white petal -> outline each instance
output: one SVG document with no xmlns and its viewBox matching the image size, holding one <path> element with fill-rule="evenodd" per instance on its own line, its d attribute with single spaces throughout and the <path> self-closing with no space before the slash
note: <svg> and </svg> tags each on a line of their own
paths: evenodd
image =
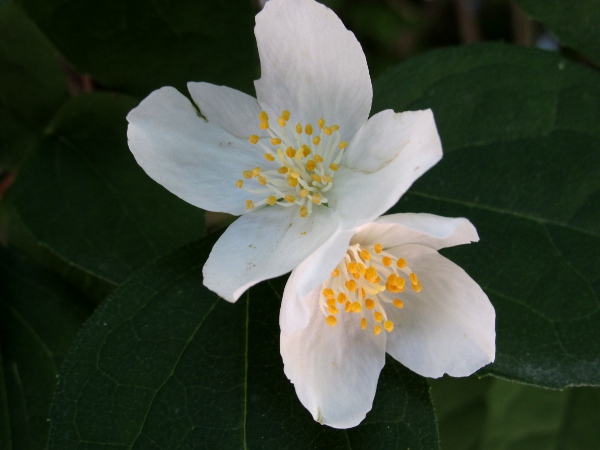
<svg viewBox="0 0 600 450">
<path fill-rule="evenodd" d="M 408 189 L 416 179 L 440 160 L 442 156 L 442 147 L 431 110 L 395 113 L 391 110 L 385 110 L 371 117 L 365 126 L 359 130 L 347 149 L 331 189 L 328 194 L 329 204 L 341 214 L 345 228 L 363 224 L 376 218 L 393 206 Z"/>
<path fill-rule="evenodd" d="M 402 213 L 383 216 L 374 221 L 359 227 L 352 239 L 352 244 L 359 243 L 363 245 L 372 245 L 379 242 L 385 249 L 406 244 L 418 244 L 425 245 L 434 249 L 439 249 L 478 241 L 479 237 L 474 226 L 466 218 L 450 218 L 424 213 Z"/>
<path fill-rule="evenodd" d="M 318 290 L 317 295 L 313 295 L 306 299 L 311 315 L 308 327 L 298 331 L 289 337 L 282 333 L 280 342 L 285 374 L 294 384 L 296 392 L 301 402 L 310 412 L 315 420 L 335 428 L 348 428 L 358 425 L 364 418 L 372 406 L 378 378 L 385 361 L 385 332 L 375 337 L 370 330 L 361 330 L 359 326 L 360 318 L 358 314 L 338 313 L 338 323 L 334 328 L 325 324 L 325 317 L 318 306 Z"/>
<path fill-rule="evenodd" d="M 245 199 L 257 201 L 257 197 L 235 186 L 243 171 L 251 169 L 260 164 L 265 166 L 261 153 L 247 141 L 243 141 L 226 132 L 217 123 L 207 122 L 201 118 L 189 100 L 175 89 L 171 87 L 165 87 L 153 92 L 128 114 L 127 119 L 129 123 L 127 135 L 129 147 L 138 163 L 150 177 L 184 200 L 196 206 L 210 211 L 225 212 L 237 215 L 245 213 Z"/>
<path fill-rule="evenodd" d="M 404 293 L 398 294 L 404 303 L 404 308 L 398 309 L 391 307 L 386 309 L 388 316 L 395 324 L 394 331 L 388 335 L 387 352 L 408 368 L 423 376 L 437 378 L 445 373 L 458 377 L 470 375 L 495 359 L 495 311 L 488 298 L 478 284 L 473 280 L 458 266 L 428 247 L 417 245 L 405 245 L 389 251 L 399 257 L 405 258 L 411 268 L 418 276 L 422 286 L 421 293 L 414 293 L 408 286 Z"/>
<path fill-rule="evenodd" d="M 297 207 L 283 207 L 276 205 L 259 209 L 243 216 L 230 225 L 214 246 L 203 269 L 204 283 L 207 287 L 229 301 L 236 301 L 246 289 L 263 280 L 279 276 L 291 271 L 330 237 L 337 229 L 339 222 L 338 217 L 331 209 L 324 207 L 313 208 L 313 212 L 305 218 L 301 218 Z"/>
<path fill-rule="evenodd" d="M 372 90 L 367 64 L 363 51 L 352 32 L 348 31 L 338 17 L 328 8 L 311 0 L 272 0 L 267 3 L 264 8 L 256 17 L 255 31 L 261 64 L 261 78 L 255 82 L 258 101 L 273 120 L 285 109 L 291 112 L 291 123 L 311 123 L 315 129 L 319 118 L 323 118 L 330 124 L 338 124 L 343 137 L 348 140 L 366 122 L 371 108 Z"/>
<path fill-rule="evenodd" d="M 234 89 L 224 86 L 219 86 L 202 82 L 189 82 L 187 86 L 192 98 L 200 110 L 201 114 L 210 122 L 216 124 L 237 138 L 244 140 L 253 134 L 260 136 L 267 136 L 269 135 L 259 128 L 259 115 L 261 108 L 255 98 Z"/>
<path fill-rule="evenodd" d="M 290 335 L 309 324 L 309 312 L 304 301 L 315 288 L 319 291 L 323 282 L 330 277 L 331 272 L 340 263 L 347 249 L 354 230 L 337 230 L 323 245 L 316 250 L 297 267 L 293 270 L 285 287 L 280 313 L 280 326 L 283 333 Z"/>
</svg>

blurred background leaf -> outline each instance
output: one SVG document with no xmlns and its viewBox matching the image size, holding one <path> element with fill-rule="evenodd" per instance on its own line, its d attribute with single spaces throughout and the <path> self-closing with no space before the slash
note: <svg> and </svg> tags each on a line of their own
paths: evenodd
<svg viewBox="0 0 600 450">
<path fill-rule="evenodd" d="M 418 181 L 391 211 L 418 211 L 468 217 L 478 229 L 481 242 L 466 248 L 448 249 L 445 253 L 467 270 L 488 294 L 496 309 L 497 354 L 495 363 L 482 370 L 502 377 L 555 388 L 585 384 L 600 384 L 600 264 L 597 256 L 600 250 L 600 75 L 550 53 L 497 44 L 488 44 L 429 52 L 389 71 L 375 83 L 374 111 L 392 108 L 397 111 L 433 108 L 444 149 L 444 159 Z"/>
<path fill-rule="evenodd" d="M 42 244 L 82 270 L 113 284 L 119 284 L 135 269 L 154 257 L 200 237 L 204 234 L 203 212 L 177 198 L 148 177 L 136 163 L 126 144 L 126 114 L 136 105 L 136 101 L 130 98 L 111 94 L 95 93 L 73 98 L 53 118 L 43 142 L 23 167 L 12 189 L 17 210 L 25 224 Z"/>
<path fill-rule="evenodd" d="M 71 344 L 84 321 L 91 312 L 91 306 L 78 291 L 74 290 L 59 278 L 40 269 L 21 256 L 7 249 L 0 248 L 0 359 L 2 363 L 0 370 L 0 406 L 3 410 L 0 414 L 0 441 L 2 449 L 24 449 L 33 450 L 46 448 L 49 425 L 48 419 L 53 392 L 56 385 L 59 368 Z"/>
</svg>

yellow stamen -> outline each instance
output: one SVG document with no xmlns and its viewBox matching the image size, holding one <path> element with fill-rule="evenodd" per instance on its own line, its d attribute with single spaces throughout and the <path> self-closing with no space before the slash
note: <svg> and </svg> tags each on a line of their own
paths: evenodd
<svg viewBox="0 0 600 450">
<path fill-rule="evenodd" d="M 360 322 L 360 326 L 362 330 L 365 330 L 367 327 L 367 322 L 366 318 L 363 317 Z"/>
<path fill-rule="evenodd" d="M 348 145 L 349 144 L 345 141 L 341 141 L 343 142 L 340 142 L 339 147 L 340 150 L 344 150 Z"/>
<path fill-rule="evenodd" d="M 399 309 L 402 309 L 404 306 L 403 302 L 399 299 L 395 299 L 393 302 L 394 306 Z"/>
<path fill-rule="evenodd" d="M 370 254 L 367 249 L 362 249 L 359 254 L 362 259 L 366 261 L 370 260 Z"/>
<path fill-rule="evenodd" d="M 295 197 L 293 195 L 287 194 L 289 195 L 285 195 L 284 199 L 288 202 L 290 203 L 294 203 L 295 201 Z"/>
<path fill-rule="evenodd" d="M 277 198 L 274 196 L 269 196 L 267 199 L 267 204 L 271 206 L 275 205 L 277 201 Z"/>
<path fill-rule="evenodd" d="M 335 298 L 328 298 L 327 301 L 327 305 L 330 306 L 335 306 Z"/>
<path fill-rule="evenodd" d="M 382 264 L 387 267 L 389 267 L 392 263 L 392 259 L 390 257 L 384 256 L 382 259 Z"/>
<path fill-rule="evenodd" d="M 274 162 L 275 158 L 272 154 L 268 153 L 265 153 L 264 156 L 265 159 L 272 162 L 273 160 Z"/>
<path fill-rule="evenodd" d="M 246 200 L 246 209 L 250 209 L 254 208 L 254 203 L 250 200 Z"/>
<path fill-rule="evenodd" d="M 289 176 L 290 176 L 297 179 L 300 177 L 300 173 L 297 171 L 293 169 L 290 171 L 289 172 Z"/>
<path fill-rule="evenodd" d="M 374 328 L 373 332 L 376 336 L 380 334 L 382 330 L 381 326 L 377 325 Z"/>
<path fill-rule="evenodd" d="M 321 129 L 322 129 L 325 123 L 325 120 L 322 118 L 321 117 L 318 121 L 318 128 Z"/>
<path fill-rule="evenodd" d="M 351 274 L 358 273 L 358 264 L 355 262 L 350 262 L 346 265 L 348 272 L 350 272 Z"/>
<path fill-rule="evenodd" d="M 331 299 L 335 298 L 335 294 L 333 290 L 328 288 L 327 288 L 323 290 L 323 294 L 327 299 Z"/>
<path fill-rule="evenodd" d="M 247 179 L 251 179 L 253 175 L 252 171 L 248 170 L 247 170 L 242 173 L 243 177 Z"/>
<path fill-rule="evenodd" d="M 346 303 L 347 299 L 346 295 L 342 292 L 341 291 L 338 295 L 337 300 L 340 304 Z"/>
<path fill-rule="evenodd" d="M 321 177 L 321 181 L 325 183 L 332 183 L 333 179 L 329 176 L 327 175 L 325 175 Z"/>
<path fill-rule="evenodd" d="M 327 324 L 332 327 L 337 325 L 337 319 L 332 315 L 330 315 L 325 319 Z"/>
<path fill-rule="evenodd" d="M 287 180 L 289 185 L 292 187 L 296 187 L 298 183 L 298 179 L 292 176 L 288 176 Z"/>
<path fill-rule="evenodd" d="M 396 264 L 398 268 L 405 268 L 407 265 L 406 260 L 403 258 L 399 258 Z"/>
<path fill-rule="evenodd" d="M 347 301 L 344 305 L 345 312 L 350 312 L 351 304 L 351 302 Z"/>
<path fill-rule="evenodd" d="M 346 288 L 351 292 L 355 292 L 357 288 L 356 282 L 353 280 L 347 280 L 345 284 Z"/>
<path fill-rule="evenodd" d="M 332 131 L 330 127 L 323 127 L 322 131 L 329 136 L 333 135 L 332 134 Z"/>
<path fill-rule="evenodd" d="M 340 275 L 340 273 L 339 268 L 338 270 L 337 268 L 333 270 L 331 274 L 331 277 L 336 277 Z"/>
<path fill-rule="evenodd" d="M 317 174 L 312 174 L 311 177 L 315 182 L 321 182 L 321 177 Z"/>
<path fill-rule="evenodd" d="M 365 278 L 368 281 L 372 283 L 374 283 L 378 276 L 377 274 L 377 270 L 373 267 L 371 266 L 366 269 Z"/>
<path fill-rule="evenodd" d="M 383 249 L 381 244 L 378 243 L 374 245 L 374 249 L 376 253 L 381 253 Z"/>
<path fill-rule="evenodd" d="M 333 171 L 337 171 L 339 169 L 339 165 L 334 163 L 330 164 L 329 168 Z"/>
<path fill-rule="evenodd" d="M 301 189 L 299 193 L 299 195 L 301 198 L 305 198 L 309 195 L 309 191 L 306 189 Z"/>
<path fill-rule="evenodd" d="M 417 293 L 421 291 L 422 289 L 421 283 L 419 282 L 415 284 L 411 284 L 412 289 Z"/>
<path fill-rule="evenodd" d="M 327 309 L 330 314 L 337 314 L 339 312 L 338 308 L 334 305 L 328 305 L 328 307 Z"/>
<path fill-rule="evenodd" d="M 286 126 L 287 123 L 285 119 L 281 117 L 280 116 L 277 120 L 277 122 L 282 128 Z"/>
<path fill-rule="evenodd" d="M 353 302 L 350 307 L 351 312 L 357 313 L 362 311 L 362 306 L 360 302 Z"/>
<path fill-rule="evenodd" d="M 287 173 L 289 169 L 285 166 L 283 166 L 278 169 L 278 173 L 283 174 Z"/>
<path fill-rule="evenodd" d="M 374 313 L 374 317 L 375 321 L 379 323 L 383 320 L 383 316 L 381 312 L 377 311 L 375 312 Z"/>
<path fill-rule="evenodd" d="M 262 122 L 264 122 L 268 121 L 269 118 L 267 113 L 265 111 L 261 111 L 259 114 L 259 120 Z"/>
<path fill-rule="evenodd" d="M 383 325 L 384 325 L 384 327 L 387 332 L 391 332 L 394 328 L 394 324 L 393 322 L 388 320 L 389 321 L 385 321 Z"/>
<path fill-rule="evenodd" d="M 410 274 L 410 280 L 412 284 L 418 284 L 419 282 L 417 275 L 414 272 Z"/>
<path fill-rule="evenodd" d="M 235 184 L 238 188 L 242 188 L 243 186 L 243 180 L 239 179 L 241 180 L 237 180 Z"/>
<path fill-rule="evenodd" d="M 257 135 L 252 135 L 247 139 L 253 144 L 257 144 L 259 140 L 259 136 Z"/>
<path fill-rule="evenodd" d="M 258 176 L 257 179 L 259 183 L 260 184 L 264 186 L 268 183 L 267 182 L 266 178 L 262 176 Z"/>
<path fill-rule="evenodd" d="M 331 128 L 333 132 L 338 131 L 340 129 L 339 125 L 333 125 Z"/>
<path fill-rule="evenodd" d="M 311 124 L 307 124 L 305 127 L 305 133 L 310 136 L 313 132 L 313 129 Z"/>
<path fill-rule="evenodd" d="M 291 158 L 294 158 L 296 154 L 296 150 L 291 147 L 291 146 L 286 149 L 286 155 Z"/>
<path fill-rule="evenodd" d="M 300 216 L 304 218 L 305 217 L 308 215 L 308 209 L 304 206 L 303 205 L 300 209 L 300 213 L 299 211 Z"/>
<path fill-rule="evenodd" d="M 287 110 L 283 110 L 281 116 L 285 121 L 288 121 L 290 117 L 290 112 Z"/>
<path fill-rule="evenodd" d="M 369 310 L 373 310 L 375 306 L 375 304 L 374 300 L 370 299 L 366 299 L 365 302 L 365 307 Z"/>
<path fill-rule="evenodd" d="M 302 148 L 302 153 L 304 157 L 308 157 L 307 156 L 312 153 L 311 152 L 310 148 L 304 144 L 303 144 L 301 148 Z"/>
<path fill-rule="evenodd" d="M 270 141 L 271 145 L 275 146 L 281 144 L 281 142 L 282 142 L 280 138 L 271 138 Z"/>
<path fill-rule="evenodd" d="M 312 197 L 312 202 L 315 204 L 320 204 L 321 200 L 321 198 L 319 194 L 313 194 Z"/>
<path fill-rule="evenodd" d="M 296 126 L 296 130 L 297 134 L 302 134 L 302 127 L 300 123 L 299 122 Z"/>
<path fill-rule="evenodd" d="M 312 141 L 314 145 L 319 145 L 320 141 L 321 143 L 321 138 L 318 136 L 316 136 Z"/>
<path fill-rule="evenodd" d="M 266 121 L 262 122 L 260 122 L 259 128 L 263 130 L 265 130 L 269 128 L 269 123 Z"/>
<path fill-rule="evenodd" d="M 257 177 L 258 177 L 261 172 L 262 169 L 259 167 L 254 167 L 256 168 L 252 169 L 252 176 Z"/>
<path fill-rule="evenodd" d="M 323 158 L 319 155 L 318 154 L 314 156 L 314 161 L 318 163 L 323 162 Z"/>
<path fill-rule="evenodd" d="M 316 164 L 314 160 L 308 160 L 305 166 L 307 171 L 312 171 L 316 168 Z"/>
</svg>

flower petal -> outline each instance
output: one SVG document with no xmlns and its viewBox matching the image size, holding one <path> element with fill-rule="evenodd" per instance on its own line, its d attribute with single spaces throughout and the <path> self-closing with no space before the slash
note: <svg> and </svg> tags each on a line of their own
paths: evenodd
<svg viewBox="0 0 600 450">
<path fill-rule="evenodd" d="M 282 331 L 289 336 L 298 330 L 307 326 L 309 321 L 309 314 L 305 300 L 315 288 L 319 291 L 322 284 L 330 275 L 333 270 L 342 259 L 348 247 L 353 230 L 337 230 L 327 241 L 310 255 L 297 267 L 293 270 L 285 287 L 280 313 L 280 326 Z"/>
<path fill-rule="evenodd" d="M 389 318 L 396 324 L 393 332 L 388 335 L 387 352 L 406 367 L 423 376 L 437 378 L 446 373 L 452 376 L 468 376 L 495 359 L 495 311 L 488 298 L 476 282 L 457 265 L 440 255 L 436 251 L 422 245 L 404 245 L 388 251 L 398 257 L 405 258 L 411 268 L 418 276 L 422 286 L 421 292 L 415 293 L 409 288 L 400 296 L 405 306 L 400 310 L 393 307 L 385 308 Z"/>
<path fill-rule="evenodd" d="M 261 78 L 255 82 L 258 101 L 274 121 L 284 110 L 290 110 L 292 123 L 311 123 L 315 129 L 319 118 L 324 118 L 329 124 L 338 124 L 343 137 L 349 140 L 366 121 L 371 108 L 372 88 L 366 60 L 361 47 L 352 32 L 348 31 L 338 17 L 328 8 L 311 0 L 270 0 L 256 17 L 255 31 L 261 64 Z"/>
<path fill-rule="evenodd" d="M 262 208 L 244 215 L 230 225 L 214 246 L 203 269 L 205 286 L 229 301 L 235 302 L 246 289 L 263 280 L 279 276 L 291 271 L 328 239 L 337 229 L 339 220 L 334 211 L 325 207 L 313 208 L 313 212 L 305 218 L 300 218 L 297 207 L 283 207 L 275 205 Z"/>
<path fill-rule="evenodd" d="M 315 420 L 335 428 L 349 428 L 359 424 L 371 408 L 375 394 L 378 377 L 385 363 L 385 333 L 375 336 L 369 331 L 360 329 L 359 323 L 360 319 L 359 315 L 342 313 L 337 315 L 338 323 L 335 327 L 328 326 L 318 304 L 318 289 L 306 299 L 307 306 L 311 313 L 309 325 L 288 337 L 282 332 L 280 339 L 280 347 L 286 376 L 294 383 L 296 392 L 301 402 L 310 412 Z"/>
<path fill-rule="evenodd" d="M 328 195 L 329 203 L 342 217 L 344 229 L 359 225 L 375 219 L 393 206 L 408 189 L 416 179 L 440 160 L 442 156 L 442 147 L 431 110 L 395 113 L 391 110 L 385 110 L 371 117 L 365 126 L 361 128 L 351 142 Z"/>
<path fill-rule="evenodd" d="M 245 141 L 250 135 L 269 136 L 266 132 L 259 128 L 259 115 L 261 108 L 256 99 L 235 89 L 203 82 L 189 82 L 187 86 L 192 98 L 200 110 L 201 114 L 210 122 L 216 124 L 234 136 Z"/>
<path fill-rule="evenodd" d="M 184 200 L 198 207 L 211 211 L 226 212 L 237 215 L 245 213 L 245 199 L 258 201 L 259 197 L 236 187 L 235 183 L 241 176 L 242 172 L 263 163 L 261 155 L 249 142 L 240 140 L 225 131 L 217 123 L 203 121 L 189 100 L 175 89 L 171 87 L 164 87 L 153 92 L 128 114 L 127 119 L 129 123 L 127 134 L 129 147 L 138 163 L 150 177 Z"/>
<path fill-rule="evenodd" d="M 351 244 L 359 243 L 363 245 L 372 245 L 379 242 L 385 249 L 406 244 L 421 244 L 437 250 L 443 248 L 479 241 L 475 227 L 466 218 L 450 218 L 424 213 L 402 213 L 383 216 L 374 221 L 364 225 L 358 228 L 352 239 Z"/>
</svg>

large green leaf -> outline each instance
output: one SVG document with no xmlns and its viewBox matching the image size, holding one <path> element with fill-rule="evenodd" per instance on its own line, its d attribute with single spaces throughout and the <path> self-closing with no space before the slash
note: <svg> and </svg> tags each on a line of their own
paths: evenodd
<svg viewBox="0 0 600 450">
<path fill-rule="evenodd" d="M 600 65 L 600 21 L 600 0 L 551 0 L 516 0 L 528 16 L 541 22 L 558 37 L 562 45 L 573 48 L 589 58 L 595 63 Z"/>
<path fill-rule="evenodd" d="M 23 156 L 32 149 L 41 137 L 42 131 L 52 114 L 67 97 L 65 78 L 59 65 L 58 54 L 47 39 L 17 6 L 10 4 L 0 5 L 0 170 L 18 164 Z"/>
<path fill-rule="evenodd" d="M 449 249 L 446 253 L 467 270 L 488 294 L 496 309 L 497 361 L 483 370 L 501 377 L 552 387 L 600 383 L 600 219 L 600 75 L 549 53 L 497 44 L 491 44 L 435 51 L 416 58 L 390 71 L 375 84 L 374 111 L 391 108 L 397 111 L 433 108 L 444 148 L 444 159 L 419 180 L 392 211 L 418 211 L 470 218 L 479 231 L 481 242 L 468 247 Z"/>
<path fill-rule="evenodd" d="M 136 163 L 126 144 L 126 113 L 137 104 L 133 99 L 106 94 L 91 94 L 73 99 L 62 108 L 52 121 L 46 139 L 23 167 L 14 185 L 15 204 L 23 221 L 42 244 L 48 247 L 66 260 L 104 280 L 117 284 L 124 280 L 128 274 L 148 260 L 203 235 L 203 213 L 165 190 L 148 177 Z"/>
<path fill-rule="evenodd" d="M 24 449 L 33 450 L 46 448 L 51 400 L 56 385 L 59 367 L 83 322 L 92 310 L 78 292 L 74 291 L 55 277 L 39 269 L 20 257 L 0 247 L 0 347 L 1 353 L 0 384 L 0 447 L 4 449 Z"/>
<path fill-rule="evenodd" d="M 236 304 L 229 304 L 202 286 L 201 269 L 214 242 L 214 237 L 186 247 L 149 264 L 129 279 L 103 304 L 86 324 L 65 361 L 52 411 L 51 449 L 92 448 L 129 448 L 133 449 L 168 448 L 392 448 L 437 449 L 437 429 L 426 382 L 390 359 L 382 374 L 374 407 L 361 426 L 347 431 L 334 430 L 317 424 L 297 400 L 292 384 L 284 376 L 279 349 L 278 315 L 283 279 L 255 286 Z"/>
<path fill-rule="evenodd" d="M 92 0 L 22 0 L 25 9 L 71 63 L 81 72 L 90 74 L 106 86 L 135 95 L 144 95 L 164 85 L 172 85 L 185 92 L 185 83 L 189 81 L 205 81 L 250 90 L 256 67 L 256 46 L 253 34 L 253 16 L 252 1 L 236 0 L 224 2 L 220 0 L 184 0 L 176 2 L 157 0 L 150 2 L 143 0 L 105 0 L 100 2 Z"/>
</svg>

